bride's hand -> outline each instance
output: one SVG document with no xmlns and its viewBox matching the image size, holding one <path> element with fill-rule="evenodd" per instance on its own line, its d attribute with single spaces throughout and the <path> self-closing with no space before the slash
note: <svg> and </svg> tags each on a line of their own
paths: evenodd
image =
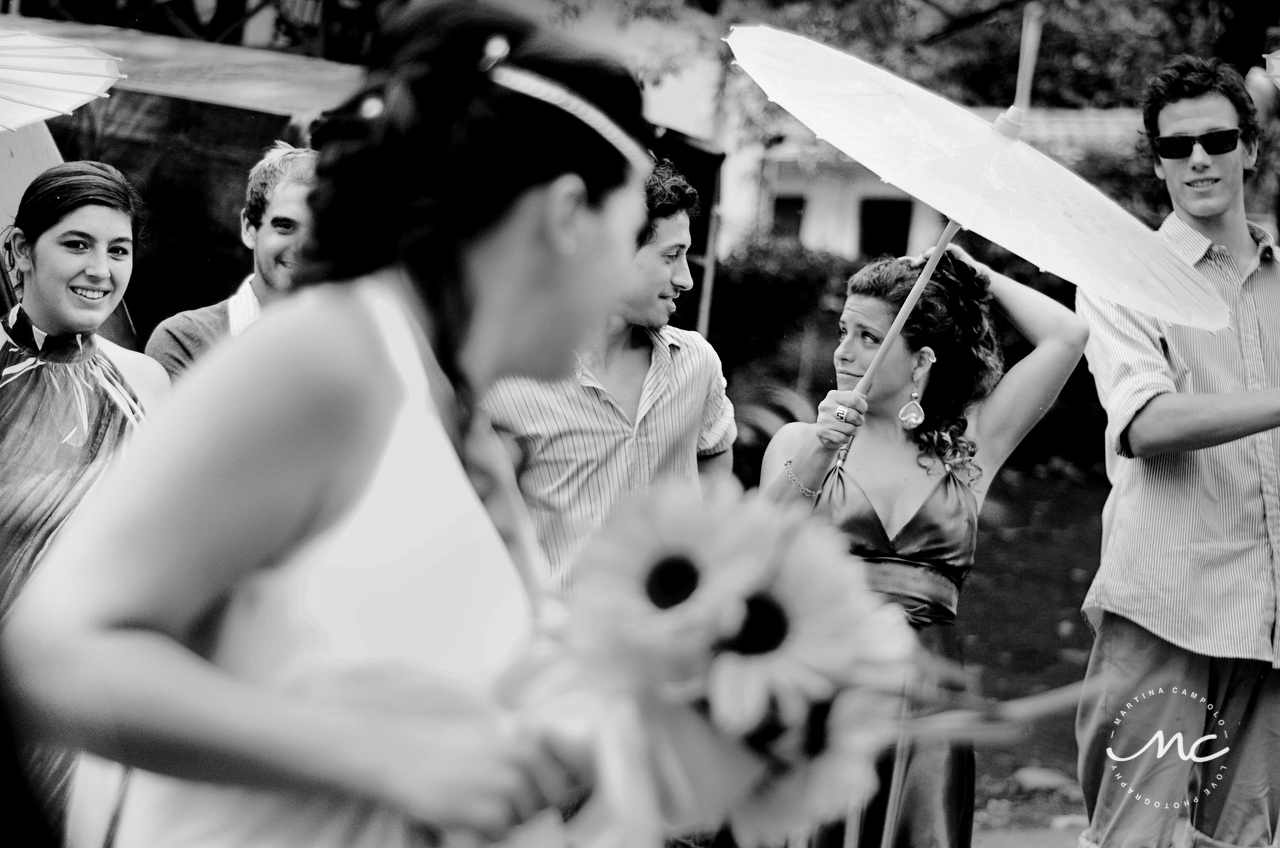
<svg viewBox="0 0 1280 848">
<path fill-rule="evenodd" d="M 381 765 L 382 795 L 427 831 L 470 830 L 491 841 L 501 840 L 510 830 L 548 808 L 566 806 L 582 794 L 580 770 L 560 746 L 542 732 L 491 721 L 488 717 L 458 717 L 452 719 L 420 721 L 410 725 L 398 719 L 380 728 L 386 759 Z"/>
<path fill-rule="evenodd" d="M 311 700 L 357 708 L 368 731 L 363 734 L 356 775 L 372 776 L 373 785 L 355 788 L 404 812 L 426 832 L 468 831 L 495 842 L 512 828 L 550 807 L 565 807 L 580 799 L 589 780 L 591 757 L 589 744 L 514 718 L 490 698 L 445 679 L 391 662 L 326 671 L 299 681 L 296 689 Z"/>
</svg>

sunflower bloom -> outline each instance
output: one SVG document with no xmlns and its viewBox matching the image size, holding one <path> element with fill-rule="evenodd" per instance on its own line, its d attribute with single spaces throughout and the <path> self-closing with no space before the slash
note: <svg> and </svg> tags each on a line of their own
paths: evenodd
<svg viewBox="0 0 1280 848">
<path fill-rule="evenodd" d="M 742 600 L 767 579 L 768 562 L 759 555 L 772 541 L 767 505 L 726 496 L 704 501 L 696 489 L 668 484 L 620 511 L 609 527 L 586 546 L 576 564 L 574 590 L 570 602 L 569 643 L 577 654 L 588 661 L 597 661 L 640 684 L 700 684 L 717 642 L 739 629 L 745 610 Z"/>
<path fill-rule="evenodd" d="M 848 555 L 839 533 L 796 512 L 774 512 L 779 547 L 773 552 L 772 579 L 745 599 L 746 611 L 740 631 L 721 645 L 709 668 L 709 698 L 712 718 L 724 731 L 741 736 L 762 725 L 772 709 L 783 728 L 793 728 L 805 721 L 811 704 L 831 701 L 837 690 L 879 679 L 891 691 L 900 691 L 914 651 L 915 638 L 905 620 L 867 587 L 860 560 Z"/>
</svg>

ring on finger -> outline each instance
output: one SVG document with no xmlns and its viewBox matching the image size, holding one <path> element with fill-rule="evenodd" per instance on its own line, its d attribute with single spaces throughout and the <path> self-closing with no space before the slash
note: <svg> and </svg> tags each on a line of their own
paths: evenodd
<svg viewBox="0 0 1280 848">
<path fill-rule="evenodd" d="M 835 413 L 835 418 L 842 423 L 847 421 L 850 412 L 850 408 L 842 404 L 838 404 Z"/>
</svg>

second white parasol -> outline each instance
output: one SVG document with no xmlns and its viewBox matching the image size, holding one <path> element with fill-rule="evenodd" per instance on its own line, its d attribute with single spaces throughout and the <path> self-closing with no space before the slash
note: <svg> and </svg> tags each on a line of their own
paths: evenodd
<svg viewBox="0 0 1280 848">
<path fill-rule="evenodd" d="M 862 60 L 800 36 L 762 26 L 735 27 L 727 38 L 737 64 L 776 102 L 826 141 L 882 177 L 951 219 L 931 260 L 962 226 L 1090 292 L 1173 323 L 1214 330 L 1228 326 L 1228 309 L 1202 277 L 1147 227 L 1083 179 L 1019 139 L 1029 97 L 1040 26 L 1033 9 L 1024 28 L 1016 101 L 993 125 L 937 95 Z M 915 301 L 909 298 L 890 332 L 896 335 Z M 933 261 L 923 271 L 918 291 L 933 271 Z M 858 387 L 861 392 L 874 372 L 870 368 Z"/>
<path fill-rule="evenodd" d="M 106 90 L 124 76 L 119 71 L 120 60 L 87 45 L 23 32 L 0 31 L 0 129 L 12 130 L 71 111 L 93 99 L 106 96 Z"/>
</svg>

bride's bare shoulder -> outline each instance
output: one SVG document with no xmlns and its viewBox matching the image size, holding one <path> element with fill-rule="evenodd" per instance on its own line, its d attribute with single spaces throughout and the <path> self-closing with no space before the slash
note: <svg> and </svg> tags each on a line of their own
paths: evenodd
<svg viewBox="0 0 1280 848">
<path fill-rule="evenodd" d="M 155 360 L 141 353 L 127 349 L 98 335 L 97 340 L 100 349 L 117 367 L 130 387 L 134 391 L 145 410 L 152 410 L 163 402 L 170 390 L 170 380 L 163 367 Z"/>
</svg>

